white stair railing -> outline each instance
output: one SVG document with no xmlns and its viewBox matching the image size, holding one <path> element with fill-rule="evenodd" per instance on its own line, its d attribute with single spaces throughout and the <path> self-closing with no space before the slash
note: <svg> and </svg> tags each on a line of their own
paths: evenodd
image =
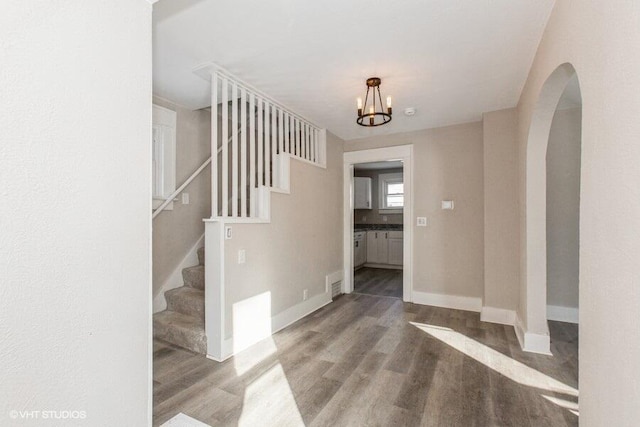
<svg viewBox="0 0 640 427">
<path fill-rule="evenodd" d="M 221 141 L 231 140 L 231 144 L 221 144 L 222 155 L 212 161 L 212 219 L 217 217 L 238 219 L 249 218 L 259 218 L 266 213 L 261 212 L 259 200 L 262 189 L 288 190 L 288 176 L 284 177 L 283 171 L 289 169 L 282 164 L 290 157 L 322 168 L 326 167 L 326 131 L 287 108 L 263 93 L 217 66 L 207 66 L 211 81 L 212 147 L 218 147 Z M 240 134 L 229 135 L 230 128 L 243 130 Z M 220 113 L 221 125 L 216 119 Z"/>
</svg>

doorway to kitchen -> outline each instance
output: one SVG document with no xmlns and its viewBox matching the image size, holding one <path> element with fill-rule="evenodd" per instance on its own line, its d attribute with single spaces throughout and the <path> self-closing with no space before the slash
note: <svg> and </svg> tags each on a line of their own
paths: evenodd
<svg viewBox="0 0 640 427">
<path fill-rule="evenodd" d="M 344 271 L 343 292 L 401 298 L 405 301 L 412 301 L 411 291 L 412 287 L 412 181 L 412 145 L 400 146 L 350 152 L 344 154 Z"/>
<path fill-rule="evenodd" d="M 404 197 L 403 162 L 398 159 L 374 162 L 360 163 L 354 165 L 354 195 L 353 199 L 354 247 L 354 292 L 372 295 L 402 298 L 403 236 L 403 217 Z"/>
</svg>

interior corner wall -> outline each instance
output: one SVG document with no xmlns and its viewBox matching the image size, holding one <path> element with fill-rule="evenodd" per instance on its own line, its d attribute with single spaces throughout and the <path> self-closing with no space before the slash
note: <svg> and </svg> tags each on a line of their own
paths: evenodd
<svg viewBox="0 0 640 427">
<path fill-rule="evenodd" d="M 483 306 L 515 311 L 518 304 L 519 280 L 519 222 L 518 199 L 518 156 L 517 133 L 517 109 L 507 109 L 483 114 L 484 184 L 484 291 Z"/>
<path fill-rule="evenodd" d="M 562 64 L 571 63 L 577 72 L 582 96 L 582 146 L 580 220 L 580 331 L 579 335 L 580 351 L 580 424 L 587 427 L 607 425 L 626 426 L 636 425 L 640 417 L 640 323 L 637 318 L 640 311 L 640 186 L 640 145 L 638 141 L 640 130 L 640 57 L 636 54 L 640 45 L 640 10 L 634 1 L 610 1 L 605 7 L 599 2 L 582 1 L 578 2 L 556 1 L 518 104 L 520 165 L 526 165 L 527 138 L 536 104 L 546 79 Z M 520 201 L 524 202 L 526 194 L 526 170 L 520 168 Z M 521 273 L 521 296 L 526 305 L 527 287 L 526 270 Z M 526 238 L 526 205 L 522 205 L 521 240 Z"/>
<path fill-rule="evenodd" d="M 414 227 L 413 245 L 414 263 L 413 291 L 443 295 L 482 298 L 484 274 L 483 269 L 484 260 L 483 163 L 483 138 L 482 121 L 446 127 L 345 141 L 345 151 L 355 151 L 399 145 L 413 144 L 414 180 L 414 215 L 428 217 L 428 227 Z M 441 210 L 441 200 L 454 200 L 455 210 Z"/>
<path fill-rule="evenodd" d="M 330 302 L 331 294 L 325 294 L 325 276 L 343 269 L 342 240 L 342 169 L 343 141 L 327 131 L 327 165 L 326 170 L 291 158 L 290 167 L 290 194 L 271 193 L 271 222 L 267 224 L 228 224 L 232 229 L 232 240 L 225 240 L 225 328 L 226 340 L 234 335 L 233 310 L 242 303 L 260 295 L 268 295 L 271 303 L 270 318 L 276 316 L 303 303 L 303 290 L 308 290 L 308 301 L 323 295 L 320 299 Z M 243 248 L 246 254 L 246 263 L 238 264 L 238 252 Z"/>
<path fill-rule="evenodd" d="M 211 216 L 211 168 L 207 167 L 191 183 L 184 192 L 189 194 L 189 205 L 183 205 L 180 195 L 173 205 L 173 210 L 165 210 L 153 220 L 153 292 L 154 298 L 189 251 L 204 233 L 204 224 L 202 220 Z M 188 179 L 194 171 L 211 156 L 211 113 L 204 110 L 191 110 L 161 98 L 154 97 L 153 103 L 177 112 L 176 147 L 176 184 L 180 185 Z M 181 286 L 181 282 L 173 285 Z"/>
<path fill-rule="evenodd" d="M 551 126 L 547 151 L 547 294 L 547 305 L 560 307 L 577 308 L 579 304 L 579 224 L 580 178 L 581 122 L 581 107 L 556 111 Z"/>
<path fill-rule="evenodd" d="M 403 224 L 403 214 L 380 214 L 379 209 L 379 175 L 387 173 L 403 173 L 403 168 L 390 168 L 392 169 L 376 170 L 357 170 L 354 172 L 354 176 L 371 178 L 371 197 L 372 209 L 354 209 L 354 224 Z"/>
<path fill-rule="evenodd" d="M 2 276 L 0 287 L 0 425 L 151 425 L 151 226 L 152 6 L 147 0 L 115 0 L 104 2 L 73 0 L 58 2 L 35 0 L 26 2 L 3 2 L 0 17 L 0 85 L 2 92 L 0 99 L 0 176 L 2 200 L 0 204 L 0 269 Z M 31 411 L 54 411 L 47 420 Z M 33 414 L 25 420 L 22 410 Z"/>
</svg>

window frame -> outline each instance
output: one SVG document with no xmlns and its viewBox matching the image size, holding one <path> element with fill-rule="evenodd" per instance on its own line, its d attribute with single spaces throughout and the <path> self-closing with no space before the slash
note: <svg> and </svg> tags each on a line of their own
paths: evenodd
<svg viewBox="0 0 640 427">
<path fill-rule="evenodd" d="M 404 183 L 403 172 L 398 172 L 396 173 L 387 173 L 378 175 L 378 211 L 382 214 L 403 214 L 404 207 L 389 207 L 386 203 L 388 194 L 387 189 L 389 184 Z M 404 197 L 404 185 L 402 196 Z M 403 200 L 403 206 L 404 204 L 404 198 Z"/>
</svg>

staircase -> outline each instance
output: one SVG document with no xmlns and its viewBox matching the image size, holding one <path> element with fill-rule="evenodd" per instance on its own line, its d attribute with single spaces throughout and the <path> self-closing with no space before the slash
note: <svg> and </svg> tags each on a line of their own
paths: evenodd
<svg viewBox="0 0 640 427">
<path fill-rule="evenodd" d="M 199 248 L 198 253 L 199 265 L 186 268 L 182 271 L 184 286 L 164 292 L 167 303 L 167 309 L 154 315 L 153 329 L 155 338 L 160 339 L 201 354 L 206 354 L 207 347 L 205 331 L 204 272 L 204 248 Z"/>
</svg>

